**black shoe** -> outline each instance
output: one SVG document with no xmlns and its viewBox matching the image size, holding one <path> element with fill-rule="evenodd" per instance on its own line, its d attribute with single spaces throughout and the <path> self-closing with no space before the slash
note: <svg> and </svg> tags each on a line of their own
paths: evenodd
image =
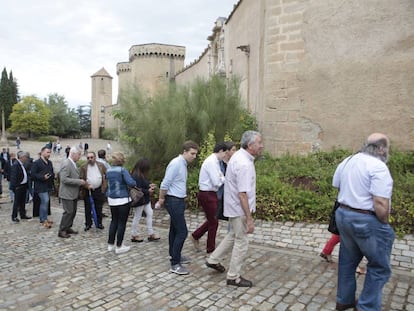
<svg viewBox="0 0 414 311">
<path fill-rule="evenodd" d="M 59 231 L 58 236 L 58 237 L 63 238 L 70 238 L 70 235 L 65 231 Z"/>
<path fill-rule="evenodd" d="M 21 221 L 17 218 L 12 218 L 12 220 L 14 223 L 18 223 Z"/>
<path fill-rule="evenodd" d="M 32 219 L 32 217 L 28 216 L 24 215 L 26 216 L 22 216 L 21 219 L 26 219 L 24 220 Z"/>
<path fill-rule="evenodd" d="M 231 285 L 239 287 L 252 287 L 253 285 L 253 283 L 251 281 L 247 280 L 240 276 L 239 278 L 232 280 L 234 279 L 227 279 L 227 285 Z"/>
<path fill-rule="evenodd" d="M 356 301 L 355 303 L 349 304 L 344 304 L 336 303 L 336 310 L 341 311 L 347 310 L 348 309 L 355 308 L 356 304 Z"/>
<path fill-rule="evenodd" d="M 85 226 L 84 230 L 85 232 L 91 229 L 91 226 Z"/>
<path fill-rule="evenodd" d="M 103 230 L 104 228 L 105 227 L 101 224 L 100 224 L 96 227 L 99 229 Z"/>
<path fill-rule="evenodd" d="M 76 231 L 71 228 L 69 228 L 66 232 L 69 234 L 78 234 L 78 231 Z"/>
<path fill-rule="evenodd" d="M 225 271 L 225 267 L 220 264 L 221 263 L 213 264 L 212 264 L 207 261 L 205 263 L 207 267 L 211 268 L 221 273 L 223 273 Z"/>
</svg>

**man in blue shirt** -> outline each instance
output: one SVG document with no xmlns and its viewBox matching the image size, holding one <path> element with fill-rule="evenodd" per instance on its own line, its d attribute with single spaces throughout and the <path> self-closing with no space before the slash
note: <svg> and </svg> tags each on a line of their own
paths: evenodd
<svg viewBox="0 0 414 311">
<path fill-rule="evenodd" d="M 182 248 L 187 237 L 188 231 L 184 215 L 185 207 L 185 199 L 187 195 L 186 189 L 187 183 L 187 164 L 192 162 L 196 157 L 199 147 L 194 141 L 187 141 L 182 145 L 183 153 L 171 160 L 167 167 L 164 178 L 160 186 L 159 205 L 164 205 L 170 216 L 169 247 L 169 252 L 171 264 L 170 272 L 182 275 L 190 274 L 188 269 L 182 266 L 183 263 L 189 263 L 189 259 L 181 255 Z"/>
</svg>

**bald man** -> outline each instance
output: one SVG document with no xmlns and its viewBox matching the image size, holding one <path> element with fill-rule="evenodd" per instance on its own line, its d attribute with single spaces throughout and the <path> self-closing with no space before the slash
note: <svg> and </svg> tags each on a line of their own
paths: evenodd
<svg viewBox="0 0 414 311">
<path fill-rule="evenodd" d="M 390 256 L 395 235 L 393 230 L 388 223 L 388 219 L 390 211 L 393 181 L 386 163 L 388 159 L 390 142 L 386 135 L 379 133 L 374 133 L 368 137 L 360 152 L 347 158 L 338 165 L 333 177 L 333 186 L 339 189 L 338 200 L 341 204 L 336 213 L 336 220 L 340 235 L 340 245 L 338 269 L 338 282 L 336 310 L 344 310 L 356 308 L 356 310 L 381 310 L 382 290 L 391 275 Z M 355 270 L 364 256 L 368 260 L 366 276 L 364 286 L 357 301 L 355 295 L 356 289 Z"/>
</svg>

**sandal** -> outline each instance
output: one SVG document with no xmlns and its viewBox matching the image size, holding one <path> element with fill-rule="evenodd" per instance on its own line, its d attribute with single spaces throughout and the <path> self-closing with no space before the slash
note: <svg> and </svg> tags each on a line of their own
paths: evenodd
<svg viewBox="0 0 414 311">
<path fill-rule="evenodd" d="M 139 243 L 145 241 L 143 239 L 138 236 L 132 236 L 131 241 L 132 242 L 138 242 Z"/>
<path fill-rule="evenodd" d="M 149 242 L 154 241 L 160 240 L 160 237 L 154 234 L 153 234 L 149 236 L 148 235 L 148 240 Z"/>
</svg>

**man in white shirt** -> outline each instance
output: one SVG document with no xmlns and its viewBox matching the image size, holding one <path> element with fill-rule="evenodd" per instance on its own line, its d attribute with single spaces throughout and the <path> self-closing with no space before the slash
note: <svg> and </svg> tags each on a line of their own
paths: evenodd
<svg viewBox="0 0 414 311">
<path fill-rule="evenodd" d="M 393 229 L 388 223 L 388 219 L 390 211 L 393 181 L 388 168 L 386 164 L 388 157 L 390 143 L 388 138 L 383 134 L 375 133 L 370 135 L 359 153 L 347 158 L 338 165 L 333 178 L 333 186 L 339 188 L 338 199 L 340 206 L 337 210 L 335 216 L 341 239 L 340 246 L 338 268 L 338 284 L 336 310 L 345 310 L 354 308 L 358 310 L 381 310 L 382 290 L 391 275 L 390 256 L 395 235 Z M 364 286 L 357 300 L 355 299 L 356 288 L 355 270 L 364 255 L 368 261 Z"/>
<path fill-rule="evenodd" d="M 105 193 L 107 187 L 106 174 L 106 169 L 104 165 L 96 160 L 96 156 L 95 152 L 87 152 L 87 162 L 80 169 L 80 178 L 86 181 L 86 183 L 81 191 L 81 195 L 84 199 L 85 211 L 85 227 L 84 231 L 88 231 L 92 225 L 92 216 L 91 197 L 92 197 L 94 204 L 98 223 L 96 228 L 104 229 L 102 222 L 102 212 L 103 204 L 106 200 Z"/>
<path fill-rule="evenodd" d="M 207 219 L 204 223 L 193 232 L 192 237 L 193 244 L 197 251 L 199 251 L 199 239 L 208 231 L 207 245 L 206 250 L 207 254 L 212 253 L 215 249 L 216 234 L 218 226 L 217 212 L 218 202 L 217 192 L 221 185 L 224 183 L 225 179 L 220 167 L 220 162 L 226 154 L 227 147 L 225 143 L 224 142 L 216 144 L 214 148 L 213 153 L 205 159 L 200 169 L 199 182 L 199 191 L 197 196 L 199 205 L 203 208 Z"/>
<path fill-rule="evenodd" d="M 240 275 L 241 268 L 248 250 L 248 235 L 254 232 L 254 223 L 252 215 L 256 208 L 256 175 L 254 163 L 254 159 L 261 154 L 263 148 L 262 137 L 260 133 L 255 131 L 247 131 L 242 135 L 241 142 L 241 149 L 236 152 L 231 158 L 227 167 L 224 191 L 224 216 L 229 217 L 230 229 L 225 238 L 205 262 L 208 267 L 224 273 L 225 269 L 220 263 L 228 251 L 232 249 L 231 259 L 227 276 L 227 285 L 231 285 L 239 287 L 250 287 L 254 284 Z"/>
</svg>

